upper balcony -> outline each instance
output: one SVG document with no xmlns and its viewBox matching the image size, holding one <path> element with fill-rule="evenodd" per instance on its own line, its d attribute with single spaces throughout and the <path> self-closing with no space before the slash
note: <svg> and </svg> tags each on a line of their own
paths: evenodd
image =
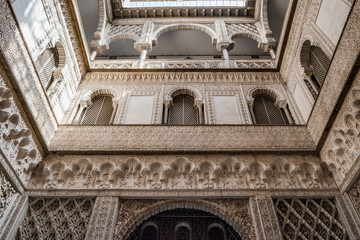
<svg viewBox="0 0 360 240">
<path fill-rule="evenodd" d="M 199 1 L 147 1 L 95 0 L 89 1 L 80 0 L 72 2 L 83 50 L 83 53 L 90 71 L 133 69 L 247 69 L 275 70 L 279 68 L 280 60 L 284 49 L 287 26 L 291 20 L 291 11 L 294 7 L 292 3 L 286 3 L 276 0 L 233 0 L 221 1 L 217 0 Z"/>
</svg>

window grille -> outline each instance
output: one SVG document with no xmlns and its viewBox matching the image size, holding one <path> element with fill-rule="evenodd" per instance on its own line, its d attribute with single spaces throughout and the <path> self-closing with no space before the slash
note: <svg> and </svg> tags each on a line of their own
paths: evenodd
<svg viewBox="0 0 360 240">
<path fill-rule="evenodd" d="M 82 114 L 81 113 L 80 122 L 82 124 L 95 124 L 102 125 L 109 124 L 113 111 L 112 96 L 108 95 L 101 95 L 94 97 L 92 100 L 92 104 L 84 110 Z"/>
<path fill-rule="evenodd" d="M 330 64 L 330 60 L 329 59 L 323 51 L 319 47 L 311 46 L 310 49 L 310 55 L 309 60 L 314 72 L 314 75 L 320 87 L 323 83 Z"/>
<path fill-rule="evenodd" d="M 48 48 L 44 50 L 44 51 L 38 58 L 36 62 L 36 64 L 38 71 L 40 79 L 45 89 L 46 88 L 48 87 L 51 81 L 53 76 L 53 72 L 57 67 L 59 63 L 59 59 L 58 52 L 55 48 Z"/>
<path fill-rule="evenodd" d="M 169 120 L 168 123 L 174 125 L 192 125 L 199 124 L 199 113 L 197 109 L 194 105 L 194 98 L 190 96 L 185 94 L 181 94 L 173 98 L 173 104 L 169 109 L 169 117 L 168 115 Z"/>
<path fill-rule="evenodd" d="M 289 122 L 283 110 L 275 106 L 275 101 L 271 98 L 265 95 L 259 95 L 255 97 L 254 102 L 254 107 L 253 109 L 257 124 L 272 125 L 282 125 L 289 124 Z"/>
<path fill-rule="evenodd" d="M 349 239 L 345 229 L 342 224 L 333 199 L 277 199 L 275 202 L 276 210 L 283 237 L 286 240 L 291 240 L 295 239 L 300 240 L 316 239 L 323 240 L 329 239 L 340 240 L 344 240 Z"/>
</svg>

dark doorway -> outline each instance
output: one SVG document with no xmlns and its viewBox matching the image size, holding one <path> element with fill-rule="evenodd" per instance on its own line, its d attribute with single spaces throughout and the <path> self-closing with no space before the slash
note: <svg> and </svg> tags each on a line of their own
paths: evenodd
<svg viewBox="0 0 360 240">
<path fill-rule="evenodd" d="M 241 238 L 232 227 L 225 222 L 225 221 L 214 215 L 203 211 L 191 209 L 175 209 L 162 212 L 151 217 L 138 226 L 130 235 L 126 240 L 202 240 L 241 240 Z"/>
</svg>

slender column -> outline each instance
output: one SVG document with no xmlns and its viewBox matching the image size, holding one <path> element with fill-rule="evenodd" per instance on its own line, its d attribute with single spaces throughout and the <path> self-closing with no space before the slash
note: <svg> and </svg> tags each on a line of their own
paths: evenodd
<svg viewBox="0 0 360 240">
<path fill-rule="evenodd" d="M 282 239 L 282 235 L 273 203 L 271 196 L 258 196 L 256 197 L 250 197 L 250 207 L 251 213 L 253 220 L 257 238 L 259 240 L 277 240 Z"/>
<path fill-rule="evenodd" d="M 254 108 L 254 103 L 253 102 L 249 102 L 248 106 L 249 104 L 249 109 L 253 123 L 253 124 L 257 124 L 253 108 Z"/>
<path fill-rule="evenodd" d="M 350 239 L 354 240 L 356 239 L 360 239 L 360 219 L 355 208 L 354 207 L 347 193 L 345 193 L 341 196 L 337 196 L 336 199 L 336 205 L 343 224 L 347 231 L 349 235 Z"/>
<path fill-rule="evenodd" d="M 276 54 L 274 49 L 270 49 L 269 52 L 271 56 L 272 59 L 275 59 L 276 58 Z"/>
<path fill-rule="evenodd" d="M 294 124 L 293 118 L 292 117 L 287 107 L 287 106 L 286 104 L 283 108 L 284 111 L 288 119 L 290 124 Z"/>
<path fill-rule="evenodd" d="M 171 102 L 173 101 L 169 100 L 165 100 L 164 103 L 164 108 L 165 106 L 164 113 L 164 121 L 163 119 L 164 124 L 167 124 L 168 122 L 168 111 L 171 105 Z"/>
<path fill-rule="evenodd" d="M 75 117 L 73 122 L 76 123 L 77 123 L 80 121 L 79 117 L 80 119 L 81 114 L 83 111 L 87 106 L 86 102 L 80 102 L 78 111 Z"/>
<path fill-rule="evenodd" d="M 140 56 L 140 61 L 139 68 L 144 68 L 144 62 L 146 58 L 147 54 L 147 50 L 142 50 Z"/>
<path fill-rule="evenodd" d="M 113 235 L 116 223 L 116 219 L 118 214 L 119 206 L 119 197 L 97 197 L 92 214 L 91 215 L 88 227 L 86 234 L 85 239 L 89 239 L 96 240 L 94 239 L 103 240 L 108 240 L 113 239 Z"/>
<path fill-rule="evenodd" d="M 199 102 L 196 104 L 199 111 L 199 120 L 200 124 L 201 124 L 205 123 L 203 121 L 203 113 L 202 106 L 202 102 Z"/>
<path fill-rule="evenodd" d="M 10 204 L 7 209 L 4 213 L 4 215 L 1 219 L 0 224 L 0 239 L 15 239 L 16 234 L 19 227 L 20 226 L 22 221 L 26 214 L 28 207 L 28 197 L 23 195 L 17 194 L 15 194 Z"/>
<path fill-rule="evenodd" d="M 97 55 L 97 51 L 95 50 L 93 51 L 92 52 L 90 58 L 91 61 L 95 60 L 95 59 Z"/>
<path fill-rule="evenodd" d="M 222 51 L 223 56 L 225 63 L 224 67 L 226 68 L 230 68 L 230 63 L 228 50 L 225 48 L 223 48 Z"/>
<path fill-rule="evenodd" d="M 110 120 L 109 124 L 113 124 L 118 107 L 119 103 L 120 102 L 115 101 L 117 102 L 114 102 L 113 106 L 113 110 Z"/>
<path fill-rule="evenodd" d="M 307 75 L 305 76 L 307 77 L 305 77 L 307 81 L 308 81 L 312 88 L 318 96 L 319 92 L 319 91 L 317 87 L 314 83 L 312 79 Z"/>
</svg>

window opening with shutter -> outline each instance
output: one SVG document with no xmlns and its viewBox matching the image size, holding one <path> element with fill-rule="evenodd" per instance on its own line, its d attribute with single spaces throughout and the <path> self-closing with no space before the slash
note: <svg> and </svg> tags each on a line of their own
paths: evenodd
<svg viewBox="0 0 360 240">
<path fill-rule="evenodd" d="M 254 107 L 253 109 L 256 120 L 256 123 L 262 125 L 282 125 L 289 124 L 289 122 L 283 109 L 278 108 L 275 104 L 275 101 L 271 98 L 265 95 L 259 95 L 255 97 L 254 102 Z"/>
<path fill-rule="evenodd" d="M 48 48 L 44 50 L 44 51 L 38 58 L 36 62 L 36 64 L 38 71 L 40 79 L 45 89 L 49 86 L 52 80 L 54 71 L 58 66 L 59 62 L 59 58 L 58 51 L 54 48 Z"/>
<path fill-rule="evenodd" d="M 168 123 L 172 125 L 194 125 L 199 124 L 199 113 L 198 109 L 194 106 L 194 98 L 189 95 L 183 94 L 182 94 L 173 98 L 173 105 L 169 108 Z"/>
<path fill-rule="evenodd" d="M 330 60 L 329 59 L 326 55 L 321 49 L 321 48 L 315 46 L 311 46 L 309 55 L 310 53 L 309 59 L 311 67 L 312 65 L 314 75 L 317 82 L 319 86 L 323 86 L 322 85 L 324 81 L 330 64 Z"/>
<path fill-rule="evenodd" d="M 104 125 L 109 124 L 113 111 L 113 107 L 112 96 L 110 95 L 101 95 L 94 97 L 92 100 L 92 104 L 85 109 L 80 117 L 80 124 L 91 124 Z"/>
</svg>

